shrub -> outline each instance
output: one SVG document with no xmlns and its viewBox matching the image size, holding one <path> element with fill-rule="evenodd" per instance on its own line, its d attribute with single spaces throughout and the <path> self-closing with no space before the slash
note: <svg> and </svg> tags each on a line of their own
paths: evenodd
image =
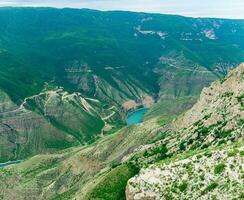
<svg viewBox="0 0 244 200">
<path fill-rule="evenodd" d="M 220 79 L 220 83 L 223 84 L 227 79 L 227 77 L 224 77 Z"/>
<path fill-rule="evenodd" d="M 181 142 L 179 147 L 180 151 L 185 151 L 186 149 L 185 142 L 183 142 L 185 141 Z"/>
<path fill-rule="evenodd" d="M 182 193 L 183 192 L 187 189 L 188 184 L 186 182 L 182 182 L 184 183 L 180 184 L 179 189 Z"/>
<path fill-rule="evenodd" d="M 242 101 L 244 98 L 244 93 L 242 94 L 241 95 L 237 97 L 238 102 L 242 102 Z"/>
<path fill-rule="evenodd" d="M 115 161 L 113 161 L 110 166 L 111 166 L 112 169 L 115 168 L 120 165 L 120 163 Z"/>
<path fill-rule="evenodd" d="M 163 159 L 167 157 L 167 155 L 166 155 L 168 151 L 168 150 L 165 144 L 158 146 L 153 148 L 149 150 L 146 150 L 143 154 L 144 157 L 148 157 L 153 156 L 158 154 L 160 155 L 159 159 Z"/>
<path fill-rule="evenodd" d="M 125 190 L 127 183 L 128 180 L 132 177 L 139 173 L 139 168 L 131 163 L 127 163 L 129 164 L 123 164 L 113 169 L 100 180 L 96 185 L 87 195 L 85 199 L 101 199 L 105 200 L 118 199 L 126 199 L 125 194 Z"/>
<path fill-rule="evenodd" d="M 224 93 L 223 97 L 229 97 L 233 95 L 234 93 L 229 91 L 225 93 Z"/>
<path fill-rule="evenodd" d="M 212 184 L 209 184 L 203 192 L 203 194 L 205 194 L 212 191 L 216 188 L 218 187 L 218 183 L 214 182 L 210 183 Z"/>
<path fill-rule="evenodd" d="M 225 164 L 223 163 L 219 163 L 221 164 L 216 165 L 214 171 L 215 174 L 219 174 L 223 172 L 225 168 Z"/>
<path fill-rule="evenodd" d="M 235 149 L 233 150 L 232 150 L 228 152 L 228 156 L 231 157 L 237 155 L 237 154 L 239 151 Z"/>
<path fill-rule="evenodd" d="M 244 199 L 244 193 L 242 193 L 239 195 L 239 199 Z"/>
</svg>

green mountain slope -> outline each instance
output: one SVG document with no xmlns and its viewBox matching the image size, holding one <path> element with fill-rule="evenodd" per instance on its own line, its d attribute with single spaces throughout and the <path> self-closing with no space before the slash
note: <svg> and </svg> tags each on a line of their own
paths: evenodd
<svg viewBox="0 0 244 200">
<path fill-rule="evenodd" d="M 197 103 L 190 110 L 170 124 L 162 125 L 159 117 L 139 125 L 125 128 L 114 134 L 106 137 L 86 146 L 68 149 L 55 154 L 43 155 L 36 156 L 20 164 L 2 169 L 0 179 L 4 183 L 1 188 L 3 199 L 7 199 L 11 196 L 16 198 L 17 191 L 21 190 L 22 192 L 18 199 L 23 199 L 30 194 L 39 199 L 125 199 L 125 190 L 128 178 L 129 180 L 126 193 L 128 199 L 157 197 L 161 198 L 165 190 L 171 198 L 181 195 L 187 197 L 192 196 L 196 199 L 201 196 L 206 197 L 241 197 L 242 181 L 243 128 L 243 84 L 244 66 L 243 64 L 229 74 L 225 79 L 215 82 L 208 88 L 204 89 Z M 187 180 L 175 183 L 183 174 Z M 157 179 L 168 174 L 171 179 Z M 135 178 L 129 179 L 136 175 L 141 168 L 145 168 Z M 145 180 L 143 176 L 151 178 Z M 201 185 L 205 187 L 197 189 Z M 223 118 L 227 120 L 226 124 Z"/>
<path fill-rule="evenodd" d="M 0 91 L 9 99 L 3 105 L 9 104 L 14 107 L 10 110 L 3 108 L 0 114 L 0 120 L 7 124 L 1 126 L 1 137 L 5 139 L 0 154 L 5 156 L 1 160 L 20 158 L 42 152 L 43 144 L 43 137 L 53 137 L 52 132 L 60 131 L 65 139 L 67 135 L 76 141 L 52 144 L 63 148 L 78 143 L 84 143 L 95 139 L 98 134 L 105 132 L 112 132 L 124 125 L 127 112 L 143 105 L 152 106 L 144 119 L 150 119 L 161 115 L 161 121 L 168 122 L 191 107 L 196 101 L 202 88 L 226 74 L 229 70 L 244 60 L 244 20 L 208 19 L 198 19 L 167 15 L 126 12 L 103 12 L 91 10 L 39 8 L 0 8 Z M 70 94 L 75 93 L 81 93 L 83 97 L 99 100 L 98 106 L 94 101 L 89 102 L 102 117 L 98 117 L 96 113 L 89 113 L 85 112 L 75 105 L 63 102 L 62 95 L 50 102 L 53 108 L 49 108 L 58 112 L 48 111 L 51 115 L 45 115 L 45 102 L 49 98 L 39 93 L 46 91 L 54 91 L 57 87 L 61 87 Z M 28 150 L 34 152 L 23 153 L 24 156 L 13 156 L 16 148 L 15 142 L 17 137 L 22 138 L 23 134 L 25 139 L 36 128 L 40 130 L 31 139 L 37 143 Z M 16 109 L 25 103 L 25 99 L 29 99 L 27 110 L 31 111 L 31 114 L 24 114 L 30 119 L 43 122 L 38 122 L 35 127 L 29 124 L 28 120 L 22 120 L 22 111 L 11 115 L 11 122 L 5 113 Z M 101 118 L 105 118 L 111 115 L 114 116 L 105 123 Z M 27 146 L 28 141 L 24 139 L 20 143 Z M 51 129 L 42 128 L 42 124 L 46 124 Z M 38 98 L 31 98 L 37 94 Z M 84 123 L 79 123 L 80 119 Z"/>
<path fill-rule="evenodd" d="M 54 154 L 40 155 L 35 156 L 18 165 L 11 169 L 6 168 L 0 169 L 1 171 L 0 182 L 5 183 L 0 185 L 2 186 L 1 191 L 3 191 L 4 198 L 8 198 L 8 195 L 15 194 L 20 190 L 22 191 L 22 196 L 14 196 L 18 199 L 27 198 L 31 192 L 37 199 L 70 199 L 75 196 L 79 199 L 87 199 L 90 191 L 105 177 L 109 174 L 111 170 L 121 163 L 123 158 L 141 145 L 146 144 L 154 138 L 158 134 L 157 127 L 159 127 L 154 119 L 147 122 L 142 126 L 134 126 L 125 128 L 116 133 L 99 140 L 92 144 L 81 147 L 71 148 Z M 126 185 L 126 181 L 136 173 L 132 165 L 128 171 L 126 166 L 119 167 L 131 174 L 125 178 L 125 182 L 121 185 Z M 11 183 L 14 176 L 17 181 L 13 184 Z M 10 188 L 11 194 L 7 193 Z M 123 187 L 121 192 L 124 194 Z M 9 184 L 13 185 L 9 188 Z"/>
<path fill-rule="evenodd" d="M 243 64 L 224 79 L 227 72 L 244 60 L 244 20 L 208 19 L 198 19 L 167 15 L 126 12 L 103 12 L 90 10 L 39 8 L 0 8 L 0 162 L 31 158 L 13 167 L 0 169 L 0 199 L 27 199 L 31 193 L 34 199 L 114 199 L 125 198 L 125 189 L 128 180 L 138 173 L 140 169 L 170 157 L 173 161 L 169 165 L 175 168 L 174 157 L 191 152 L 198 154 L 200 150 L 210 148 L 214 155 L 226 155 L 226 144 L 240 142 L 236 156 L 239 160 L 242 153 L 243 127 Z M 127 112 L 143 105 L 152 105 L 145 117 L 145 122 L 137 126 L 125 127 L 125 117 Z M 140 173 L 128 186 L 128 198 L 134 198 L 133 187 L 140 190 Z M 217 79 L 221 79 L 203 91 L 199 100 L 200 90 Z M 218 164 L 212 156 L 202 161 Z M 240 195 L 231 189 L 227 191 L 236 196 Z M 209 194 L 214 195 L 214 189 L 221 189 L 218 184 Z M 206 166 L 202 167 L 211 175 L 211 170 Z M 195 183 L 198 185 L 208 183 L 204 180 Z M 221 179 L 217 176 L 215 180 L 226 181 L 228 177 Z M 232 166 L 232 161 L 227 158 L 221 162 L 229 162 Z M 157 170 L 164 172 L 159 162 Z M 218 150 L 221 144 L 224 150 Z M 187 113 L 181 114 L 192 107 Z M 237 163 L 236 168 L 242 164 Z M 186 198 L 191 194 L 186 193 Z M 141 188 L 147 194 L 145 188 Z"/>
<path fill-rule="evenodd" d="M 208 19 L 196 19 L 177 16 L 124 12 L 102 12 L 90 10 L 61 9 L 41 8 L 37 9 L 31 8 L 0 8 L 0 15 L 1 30 L 0 39 L 0 54 L 1 64 L 0 70 L 2 74 L 0 84 L 1 88 L 15 101 L 19 102 L 25 97 L 33 95 L 40 92 L 46 82 L 51 85 L 63 86 L 66 90 L 74 92 L 78 91 L 101 100 L 121 106 L 125 102 L 129 100 L 138 100 L 148 95 L 153 96 L 160 96 L 160 102 L 170 98 L 171 100 L 198 96 L 202 88 L 244 60 L 243 52 L 244 22 L 240 20 Z M 26 72 L 29 76 L 28 81 L 23 77 Z M 179 108 L 178 113 L 185 109 Z"/>
<path fill-rule="evenodd" d="M 1 136 L 0 158 L 1 162 L 12 160 L 21 159 L 41 153 L 62 149 L 76 145 L 83 144 L 93 141 L 95 137 L 111 129 L 121 123 L 120 116 L 115 108 L 108 109 L 104 109 L 102 104 L 98 100 L 87 98 L 85 98 L 78 93 L 74 93 L 70 94 L 62 89 L 58 89 L 56 90 L 43 92 L 37 95 L 26 98 L 23 103 L 19 106 L 13 103 L 5 93 L 1 92 L 1 107 L 0 138 Z"/>
</svg>

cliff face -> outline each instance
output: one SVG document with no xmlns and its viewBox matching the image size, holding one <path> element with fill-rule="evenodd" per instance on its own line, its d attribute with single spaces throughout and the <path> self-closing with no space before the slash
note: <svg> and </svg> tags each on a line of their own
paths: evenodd
<svg viewBox="0 0 244 200">
<path fill-rule="evenodd" d="M 178 131 L 178 138 L 180 138 L 182 148 L 184 146 L 188 149 L 194 149 L 195 147 L 199 147 L 203 148 L 214 145 L 218 145 L 243 139 L 243 134 L 244 104 L 244 64 L 241 64 L 238 68 L 229 73 L 229 75 L 225 78 L 212 84 L 210 87 L 203 89 L 200 98 L 196 104 L 173 124 Z"/>
<path fill-rule="evenodd" d="M 224 79 L 213 83 L 209 88 L 205 88 L 196 104 L 187 112 L 169 126 L 165 127 L 161 130 L 164 134 L 163 139 L 147 148 L 147 153 L 153 151 L 161 146 L 165 146 L 167 150 L 166 156 L 171 158 L 152 165 L 149 168 L 141 170 L 140 174 L 129 181 L 127 187 L 127 199 L 175 199 L 182 198 L 204 199 L 215 198 L 220 199 L 243 198 L 243 194 L 240 192 L 243 188 L 243 151 L 244 129 L 244 64 L 241 64 L 238 68 L 234 70 Z M 141 158 L 141 163 L 146 163 L 146 161 Z"/>
<path fill-rule="evenodd" d="M 108 126 L 112 128 L 113 122 L 120 118 L 117 110 L 113 107 L 110 109 L 104 109 L 101 103 L 94 99 L 84 98 L 78 93 L 69 94 L 61 89 L 57 90 L 44 92 L 37 95 L 26 98 L 20 106 L 18 106 L 12 102 L 4 92 L 1 92 L 2 100 L 0 107 L 1 112 L 0 115 L 1 120 L 0 125 L 1 148 L 0 149 L 0 162 L 8 161 L 9 160 L 22 159 L 39 153 L 50 152 L 61 149 L 88 142 L 93 139 L 98 135 L 104 133 L 105 124 L 106 122 L 106 129 Z"/>
</svg>

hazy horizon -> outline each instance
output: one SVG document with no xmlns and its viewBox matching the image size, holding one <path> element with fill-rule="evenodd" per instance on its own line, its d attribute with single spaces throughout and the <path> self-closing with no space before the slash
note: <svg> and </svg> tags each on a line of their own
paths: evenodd
<svg viewBox="0 0 244 200">
<path fill-rule="evenodd" d="M 244 1 L 240 0 L 231 0 L 233 1 L 225 0 L 217 0 L 213 1 L 209 0 L 205 0 L 204 4 L 198 0 L 189 0 L 183 4 L 181 0 L 135 0 L 132 2 L 129 0 L 123 0 L 115 2 L 114 0 L 79 0 L 81 1 L 73 0 L 61 0 L 57 2 L 56 0 L 4 0 L 0 2 L 0 7 L 4 7 L 8 6 L 13 7 L 43 7 L 66 8 L 81 8 L 94 9 L 104 11 L 116 10 L 127 11 L 145 12 L 150 13 L 173 14 L 186 16 L 193 17 L 206 17 L 221 18 L 240 19 L 244 19 Z"/>
</svg>

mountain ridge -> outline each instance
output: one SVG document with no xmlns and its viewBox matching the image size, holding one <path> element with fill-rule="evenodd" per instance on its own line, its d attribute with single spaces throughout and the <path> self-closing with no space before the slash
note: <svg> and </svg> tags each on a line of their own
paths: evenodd
<svg viewBox="0 0 244 200">
<path fill-rule="evenodd" d="M 154 181 L 140 185 L 142 179 L 145 181 L 155 180 L 155 175 L 154 170 L 158 170 L 163 177 L 164 175 L 164 169 L 161 165 L 166 166 L 167 171 L 170 165 L 171 172 L 178 181 L 178 175 L 188 172 L 183 164 L 179 166 L 177 163 L 188 163 L 193 167 L 199 166 L 198 162 L 201 162 L 201 170 L 207 170 L 208 177 L 215 173 L 214 178 L 212 182 L 208 180 L 204 181 L 204 188 L 200 194 L 194 188 L 194 184 L 191 180 L 195 180 L 195 185 L 202 184 L 200 179 L 191 178 L 187 183 L 184 182 L 174 185 L 174 190 L 167 190 L 168 197 L 177 197 L 183 192 L 186 198 L 193 194 L 196 198 L 200 195 L 208 197 L 216 195 L 216 191 L 222 191 L 221 184 L 215 184 L 219 180 L 225 184 L 228 179 L 231 165 L 236 166 L 238 170 L 242 167 L 243 147 L 243 122 L 241 121 L 244 116 L 242 108 L 243 101 L 244 65 L 241 65 L 232 72 L 227 78 L 215 82 L 208 89 L 204 89 L 199 100 L 191 110 L 180 116 L 176 120 L 169 124 L 164 124 L 157 118 L 146 121 L 139 125 L 135 126 L 127 127 L 114 134 L 105 137 L 87 146 L 67 149 L 56 154 L 38 155 L 22 163 L 1 170 L 1 181 L 5 182 L 8 188 L 10 183 L 11 185 L 10 190 L 3 184 L 1 188 L 5 195 L 14 197 L 15 191 L 23 191 L 18 198 L 24 198 L 31 192 L 36 197 L 42 199 L 50 199 L 54 198 L 65 199 L 120 199 L 121 195 L 125 197 L 125 188 L 128 199 L 137 199 L 140 195 L 140 199 L 157 198 L 161 199 L 163 194 L 161 190 L 157 190 Z M 208 128 L 217 123 L 209 117 L 205 117 L 205 114 L 209 115 L 210 109 L 213 114 L 222 116 L 222 112 L 220 108 L 226 108 L 227 105 L 227 110 L 235 109 L 235 112 L 228 112 L 228 118 L 241 123 L 236 123 L 235 129 L 227 134 L 220 131 L 229 128 L 228 123 L 221 124 L 221 129 L 218 128 L 214 129 L 221 132 L 204 131 L 198 126 L 201 122 L 195 123 L 199 119 L 191 120 L 190 124 L 187 123 L 186 129 L 181 123 L 181 119 L 191 115 L 191 112 L 195 113 L 199 112 L 204 124 L 208 124 Z M 230 191 L 233 196 L 241 196 L 242 194 L 233 190 L 234 183 L 231 177 L 230 187 L 222 194 L 226 196 L 226 191 Z M 209 98 L 213 100 L 203 106 L 199 106 L 204 99 L 205 96 L 207 102 Z M 224 95 L 231 87 L 234 90 L 232 95 Z M 150 179 L 145 179 L 141 178 L 145 173 L 150 174 Z M 195 134 L 200 135 L 192 142 L 191 137 Z M 207 90 L 216 91 L 213 95 L 209 96 Z M 164 192 L 163 182 L 157 182 Z M 176 165 L 182 173 L 176 174 Z M 221 177 L 225 167 L 228 173 Z M 215 136 L 214 140 L 207 139 L 210 135 Z M 226 165 L 221 167 L 224 160 L 222 159 L 226 159 Z M 203 142 L 208 141 L 208 145 L 202 146 Z M 238 181 L 242 171 L 238 171 Z M 203 163 L 210 163 L 209 168 Z M 167 184 L 172 184 L 168 178 Z M 199 178 L 201 176 L 194 175 L 195 178 Z M 225 84 L 232 86 L 226 88 Z M 243 188 L 240 183 L 238 188 Z M 12 184 L 13 178 L 15 181 L 14 185 Z M 219 192 L 216 197 L 220 197 Z M 150 187 L 144 187 L 145 184 Z M 200 112 L 204 109 L 204 113 Z M 205 137 L 201 137 L 203 133 Z M 195 173 L 191 172 L 191 176 Z M 187 190 L 192 187 L 193 189 Z"/>
<path fill-rule="evenodd" d="M 147 166 L 135 177 L 129 180 L 126 194 L 128 200 L 137 199 L 146 199 L 150 198 L 154 199 L 181 198 L 206 199 L 213 198 L 220 199 L 224 198 L 229 199 L 233 197 L 242 198 L 243 194 L 240 192 L 243 187 L 242 173 L 243 167 L 243 161 L 244 115 L 243 109 L 244 83 L 244 63 L 230 73 L 226 78 L 215 82 L 208 88 L 203 89 L 200 97 L 196 104 L 188 111 L 173 122 L 170 128 L 170 132 L 165 134 L 164 138 L 145 150 L 149 152 L 161 146 L 165 145 L 167 150 L 165 157 L 169 156 L 169 162 L 163 160 L 160 162 L 156 161 L 147 168 Z M 221 177 L 221 173 L 225 168 L 230 168 L 225 177 Z M 235 165 L 240 171 L 233 171 Z M 182 161 L 177 162 L 177 154 Z M 203 163 L 200 158 L 205 156 Z M 239 183 L 235 186 L 234 179 Z M 189 155 L 184 157 L 187 151 Z M 215 171 L 221 168 L 221 172 Z M 193 170 L 189 172 L 189 167 Z M 227 185 L 224 189 L 222 185 Z M 197 154 L 202 151 L 201 155 Z M 227 180 L 231 180 L 230 184 Z M 198 179 L 200 177 L 199 172 L 202 178 Z M 146 161 L 141 160 L 142 163 Z M 206 177 L 204 175 L 204 170 Z"/>
<path fill-rule="evenodd" d="M 127 184 L 127 196 L 133 199 L 140 188 L 140 177 L 155 167 L 159 171 L 165 171 L 159 165 L 170 160 L 170 165 L 175 169 L 174 158 L 189 156 L 196 162 L 194 154 L 211 149 L 212 155 L 228 155 L 228 145 L 233 144 L 230 149 L 242 144 L 243 136 L 243 64 L 234 69 L 240 63 L 244 61 L 244 20 L 235 20 L 192 18 L 176 16 L 126 12 L 101 12 L 92 10 L 13 8 L 0 10 L 0 163 L 10 160 L 25 159 L 21 163 L 0 169 L 0 193 L 0 199 L 26 199 L 30 193 L 37 199 L 116 199 L 125 198 L 125 190 Z M 127 113 L 142 106 L 148 106 L 149 110 L 143 123 L 133 126 L 126 126 L 125 119 Z M 175 187 L 177 197 L 178 192 L 187 188 L 186 183 Z M 208 163 L 215 162 L 215 156 L 201 158 Z M 242 147 L 238 147 L 238 151 L 232 158 L 241 158 Z M 220 189 L 220 185 L 212 184 L 210 193 L 216 189 Z M 209 174 L 213 173 L 208 167 L 204 166 Z M 233 166 L 232 159 L 225 157 L 229 161 Z M 197 166 L 191 159 L 190 165 Z M 221 144 L 226 150 L 219 150 Z M 185 170 L 184 166 L 180 166 L 181 171 Z M 242 163 L 235 163 L 239 168 Z M 151 190 L 156 189 L 152 183 Z M 189 161 L 183 157 L 183 162 Z M 161 195 L 154 191 L 156 196 Z M 224 78 L 232 70 L 231 74 Z"/>
</svg>

